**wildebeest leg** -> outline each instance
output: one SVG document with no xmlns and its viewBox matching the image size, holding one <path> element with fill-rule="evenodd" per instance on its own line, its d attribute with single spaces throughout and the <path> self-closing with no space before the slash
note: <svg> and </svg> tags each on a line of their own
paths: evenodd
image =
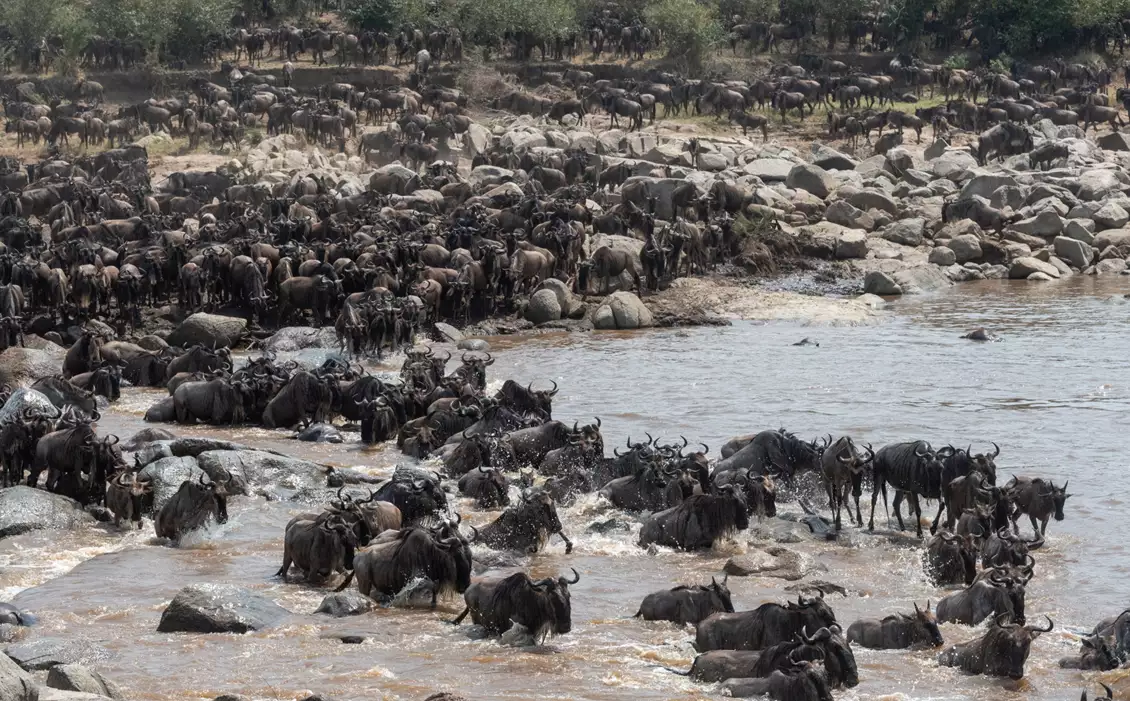
<svg viewBox="0 0 1130 701">
<path fill-rule="evenodd" d="M 449 622 L 450 624 L 455 625 L 459 625 L 464 619 L 468 615 L 470 608 L 468 605 L 457 617 Z"/>
<path fill-rule="evenodd" d="M 874 514 L 877 497 L 881 489 L 882 490 L 885 511 L 887 512 L 888 524 L 889 528 L 890 522 L 885 480 L 876 475 L 871 502 L 871 510 L 869 524 L 869 530 L 874 531 Z"/>
<path fill-rule="evenodd" d="M 275 576 L 281 578 L 285 584 L 287 580 L 287 575 L 292 563 L 292 560 L 288 552 L 287 554 L 284 554 L 284 558 L 282 566 Z"/>
<path fill-rule="evenodd" d="M 943 512 L 946 508 L 946 500 L 944 497 L 939 500 L 939 506 L 937 514 L 931 526 L 931 532 L 932 534 L 936 533 Z"/>
<path fill-rule="evenodd" d="M 912 507 L 915 519 L 916 529 L 916 533 L 919 538 L 922 538 L 921 519 L 921 506 L 918 495 L 916 493 L 910 492 L 908 498 L 911 507 Z"/>
<path fill-rule="evenodd" d="M 1041 530 L 1037 519 L 1035 515 L 1029 514 L 1030 521 L 1033 528 L 1034 537 L 1041 535 Z M 1046 526 L 1046 518 L 1044 521 L 1045 528 Z"/>
<path fill-rule="evenodd" d="M 860 507 L 860 498 L 862 494 L 862 473 L 857 473 L 852 475 L 851 489 L 851 493 L 854 500 L 856 511 L 856 523 L 859 528 L 862 528 L 863 524 Z M 850 506 L 849 508 L 849 519 L 850 517 Z"/>
</svg>

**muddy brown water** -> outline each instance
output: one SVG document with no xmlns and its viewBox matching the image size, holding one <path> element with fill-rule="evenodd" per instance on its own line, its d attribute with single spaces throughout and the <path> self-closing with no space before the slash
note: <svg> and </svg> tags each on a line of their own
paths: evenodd
<svg viewBox="0 0 1130 701">
<path fill-rule="evenodd" d="M 553 413 L 564 419 L 602 417 L 608 449 L 642 433 L 709 443 L 713 453 L 731 435 L 784 425 L 806 437 L 845 433 L 876 444 L 915 437 L 984 447 L 999 442 L 1001 480 L 1013 473 L 1071 480 L 1066 522 L 1051 524 L 1025 607 L 1031 621 L 1046 613 L 1056 621 L 1056 631 L 1036 641 L 1022 683 L 967 676 L 935 665 L 935 653 L 855 651 L 862 684 L 836 698 L 867 699 L 896 695 L 914 699 L 1074 698 L 1093 674 L 1058 669 L 1056 659 L 1075 652 L 1079 633 L 1128 605 L 1130 559 L 1124 534 L 1130 384 L 1126 339 L 1130 326 L 1130 278 L 1079 278 L 1047 285 L 999 282 L 967 284 L 945 293 L 897 302 L 891 321 L 867 328 L 741 323 L 728 328 L 496 339 L 492 384 L 507 378 L 560 383 Z M 303 506 L 236 497 L 228 523 L 196 535 L 178 549 L 156 542 L 149 521 L 144 531 L 124 533 L 103 525 L 76 533 L 36 533 L 0 541 L 0 599 L 34 610 L 43 621 L 28 638 L 66 639 L 82 646 L 86 659 L 138 699 L 199 699 L 236 691 L 254 698 L 291 699 L 311 690 L 343 699 L 420 699 L 437 690 L 460 691 L 472 699 L 679 699 L 719 697 L 716 687 L 699 685 L 655 667 L 664 664 L 686 669 L 693 656 L 691 629 L 630 619 L 645 593 L 683 582 L 710 581 L 730 555 L 750 548 L 744 536 L 707 554 L 645 553 L 634 545 L 638 524 L 628 533 L 593 534 L 586 527 L 615 515 L 592 497 L 561 513 L 577 549 L 568 557 L 558 540 L 526 563 L 542 577 L 575 566 L 582 578 L 572 589 L 573 631 L 538 648 L 517 649 L 475 639 L 443 622 L 460 610 L 461 601 L 449 600 L 437 611 L 395 609 L 341 621 L 310 615 L 327 591 L 272 578 L 281 560 L 283 526 Z M 924 581 L 918 551 L 852 529 L 844 544 L 808 543 L 789 545 L 829 571 L 814 576 L 847 586 L 851 594 L 831 601 L 841 623 L 902 610 L 947 593 Z M 260 591 L 296 614 L 281 628 L 242 636 L 154 633 L 163 607 L 182 586 L 208 582 L 232 583 Z M 198 428 L 181 434 L 216 435 L 317 460 L 384 472 L 402 458 L 384 449 L 298 444 L 281 432 Z M 161 393 L 130 390 L 99 428 L 129 436 L 143 425 L 140 415 Z M 783 580 L 755 577 L 729 580 L 738 610 L 785 597 Z M 1002 335 L 1004 342 L 981 345 L 957 338 L 981 324 Z M 945 624 L 946 643 L 968 641 L 982 630 Z M 369 636 L 362 645 L 346 645 L 331 637 L 344 632 Z M 458 506 L 476 524 L 492 517 Z M 820 342 L 820 348 L 790 345 L 805 336 Z"/>
</svg>

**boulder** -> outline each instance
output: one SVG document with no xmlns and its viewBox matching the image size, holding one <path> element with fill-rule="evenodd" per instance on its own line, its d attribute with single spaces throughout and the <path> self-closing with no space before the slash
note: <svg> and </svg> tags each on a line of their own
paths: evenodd
<svg viewBox="0 0 1130 701">
<path fill-rule="evenodd" d="M 1084 171 L 1076 178 L 1074 185 L 1078 188 L 1075 193 L 1082 201 L 1095 201 L 1100 200 L 1113 193 L 1123 191 L 1126 187 L 1126 176 L 1110 169 L 1093 168 Z"/>
<path fill-rule="evenodd" d="M 65 530 L 76 529 L 93 522 L 93 518 L 75 500 L 40 489 L 20 485 L 0 490 L 0 538 L 12 536 L 36 530 Z"/>
<path fill-rule="evenodd" d="M 61 664 L 92 664 L 109 657 L 109 651 L 95 643 L 82 640 L 64 640 L 56 638 L 47 638 L 18 643 L 10 646 L 4 650 L 4 654 L 26 671 L 44 671 Z"/>
<path fill-rule="evenodd" d="M 1095 267 L 1096 274 L 1114 274 L 1121 273 L 1127 270 L 1127 264 L 1125 260 L 1120 258 L 1111 258 L 1099 262 Z"/>
<path fill-rule="evenodd" d="M 912 218 L 895 222 L 881 235 L 886 240 L 903 245 L 915 247 L 923 243 L 925 221 L 920 218 Z"/>
<path fill-rule="evenodd" d="M 289 617 L 289 612 L 271 600 L 245 589 L 230 585 L 201 584 L 184 587 L 175 597 L 162 614 L 157 632 L 230 633 L 245 633 L 275 627 Z"/>
<path fill-rule="evenodd" d="M 294 352 L 310 348 L 333 349 L 341 348 L 337 339 L 335 330 L 331 327 L 326 327 L 318 329 L 306 327 L 285 327 L 280 329 L 264 342 L 263 349 L 272 352 Z"/>
<path fill-rule="evenodd" d="M 491 134 L 486 128 L 476 122 L 472 121 L 464 135 L 464 147 L 470 157 L 485 153 L 491 144 Z"/>
<path fill-rule="evenodd" d="M 947 267 L 956 263 L 956 256 L 953 250 L 947 247 L 939 246 L 931 250 L 928 258 L 928 262 L 940 266 Z"/>
<path fill-rule="evenodd" d="M 1104 150 L 1115 151 L 1130 151 L 1130 136 L 1116 131 L 1102 135 L 1096 138 L 1097 145 Z"/>
<path fill-rule="evenodd" d="M 836 242 L 835 251 L 835 257 L 839 259 L 865 259 L 868 251 L 867 237 L 865 231 L 851 230 L 846 230 L 840 234 Z"/>
<path fill-rule="evenodd" d="M 121 450 L 129 452 L 134 452 L 146 444 L 161 441 L 169 441 L 173 440 L 177 437 L 173 432 L 166 429 L 156 428 L 146 428 L 140 430 L 121 445 Z"/>
<path fill-rule="evenodd" d="M 829 221 L 851 229 L 860 229 L 866 231 L 875 230 L 875 220 L 870 214 L 861 210 L 844 200 L 837 200 L 828 205 L 823 217 Z"/>
<path fill-rule="evenodd" d="M 487 165 L 480 165 L 472 170 L 468 177 L 468 181 L 474 190 L 479 191 L 488 184 L 495 186 L 501 183 L 510 181 L 514 176 L 514 171 L 495 166 Z"/>
<path fill-rule="evenodd" d="M 1094 224 L 1091 220 L 1085 219 L 1074 219 L 1067 221 L 1062 235 L 1083 242 L 1089 245 L 1093 244 L 1096 238 L 1094 231 Z"/>
<path fill-rule="evenodd" d="M 441 339 L 446 342 L 458 344 L 464 337 L 461 331 L 447 323 L 443 322 L 436 322 L 434 326 L 437 333 Z"/>
<path fill-rule="evenodd" d="M 38 686 L 34 678 L 24 670 L 14 661 L 4 654 L 0 654 L 0 701 L 38 701 L 40 696 Z"/>
<path fill-rule="evenodd" d="M 1048 282 L 1056 279 L 1046 273 L 1042 272 L 1032 272 L 1026 279 L 1029 281 L 1033 281 Z"/>
<path fill-rule="evenodd" d="M 812 147 L 812 152 L 811 159 L 813 164 L 825 170 L 854 170 L 858 164 L 857 160 L 826 145 L 818 143 L 814 143 Z"/>
<path fill-rule="evenodd" d="M 865 276 L 864 285 L 864 292 L 880 296 L 894 296 L 903 294 L 902 289 L 896 281 L 888 274 L 880 271 L 872 271 Z"/>
<path fill-rule="evenodd" d="M 759 158 L 744 164 L 743 171 L 747 174 L 759 178 L 765 182 L 785 182 L 796 163 L 778 158 Z"/>
<path fill-rule="evenodd" d="M 594 328 L 601 330 L 624 330 L 650 327 L 654 325 L 653 317 L 650 311 L 634 293 L 624 291 L 620 291 L 613 294 L 604 300 L 594 313 L 593 320 Z"/>
<path fill-rule="evenodd" d="M 722 571 L 728 575 L 738 577 L 753 576 L 771 577 L 792 581 L 800 580 L 806 574 L 802 556 L 798 553 L 780 546 L 771 546 L 762 550 L 753 550 L 745 555 L 732 558 L 725 563 Z"/>
<path fill-rule="evenodd" d="M 1084 269 L 1091 264 L 1094 254 L 1090 245 L 1078 240 L 1063 236 L 1054 238 L 1054 248 L 1056 255 L 1063 259 L 1076 268 Z"/>
<path fill-rule="evenodd" d="M 158 510 L 178 491 L 182 483 L 186 481 L 196 481 L 200 479 L 203 473 L 194 457 L 163 457 L 145 465 L 139 473 L 139 478 L 150 481 L 153 492 L 154 508 Z"/>
<path fill-rule="evenodd" d="M 726 155 L 720 152 L 705 152 L 697 154 L 697 162 L 693 165 L 702 171 L 715 172 L 720 172 L 732 165 Z"/>
<path fill-rule="evenodd" d="M 1059 271 L 1052 265 L 1031 256 L 1027 256 L 1018 258 L 1012 262 L 1009 271 L 1009 279 L 1028 279 L 1032 273 L 1040 272 L 1045 274 L 1054 279 L 1060 276 Z"/>
<path fill-rule="evenodd" d="M 1108 247 L 1113 246 L 1120 248 L 1125 248 L 1130 247 L 1130 230 L 1124 229 L 1102 231 L 1094 237 L 1093 246 L 1101 251 L 1105 251 Z"/>
<path fill-rule="evenodd" d="M 966 150 L 948 150 L 929 163 L 929 170 L 936 177 L 956 182 L 961 181 L 966 172 L 977 167 L 977 160 Z"/>
<path fill-rule="evenodd" d="M 887 213 L 896 218 L 899 213 L 898 205 L 895 199 L 883 192 L 873 189 L 868 189 L 853 193 L 846 199 L 850 204 L 859 209 L 864 211 L 868 211 L 873 209 L 882 211 Z"/>
<path fill-rule="evenodd" d="M 59 374 L 67 350 L 60 347 L 49 350 L 39 350 L 16 346 L 12 346 L 0 353 L 0 386 L 8 385 L 14 388 L 29 386 L 39 379 Z"/>
<path fill-rule="evenodd" d="M 914 169 L 915 165 L 914 159 L 910 152 L 900 146 L 889 150 L 885 155 L 886 164 L 885 165 L 886 169 L 897 177 L 901 177 L 908 171 Z"/>
<path fill-rule="evenodd" d="M 0 424 L 6 423 L 12 418 L 22 416 L 25 412 L 34 417 L 58 418 L 60 411 L 54 405 L 47 396 L 35 390 L 22 388 L 15 390 L 0 410 Z"/>
<path fill-rule="evenodd" d="M 641 131 L 637 131 L 628 135 L 625 140 L 628 154 L 632 157 L 637 158 L 641 157 L 651 151 L 657 145 L 658 141 L 655 134 Z"/>
<path fill-rule="evenodd" d="M 962 263 L 969 261 L 979 260 L 982 256 L 981 240 L 978 236 L 971 234 L 963 234 L 950 239 L 946 246 L 954 252 L 955 262 Z"/>
<path fill-rule="evenodd" d="M 643 160 L 653 163 L 672 165 L 676 165 L 689 168 L 695 167 L 691 158 L 691 154 L 680 145 L 673 142 L 660 144 L 647 153 L 642 156 Z"/>
<path fill-rule="evenodd" d="M 332 593 L 326 596 L 314 613 L 319 614 L 325 614 L 335 618 L 359 615 L 366 613 L 376 608 L 375 601 L 353 589 L 344 591 Z"/>
<path fill-rule="evenodd" d="M 911 268 L 897 271 L 892 275 L 904 294 L 918 294 L 944 288 L 954 284 L 939 267 L 930 265 L 922 265 Z"/>
<path fill-rule="evenodd" d="M 303 491 L 311 488 L 325 486 L 326 469 L 316 463 L 258 450 L 215 450 L 200 453 L 197 458 L 198 466 L 214 480 L 223 480 L 227 474 L 233 477 L 233 493 L 254 493 L 264 489 L 277 492 Z"/>
<path fill-rule="evenodd" d="M 561 311 L 561 318 L 573 317 L 580 309 L 583 306 L 574 296 L 571 289 L 563 282 L 555 278 L 548 278 L 541 283 L 535 291 L 535 295 L 538 291 L 550 291 L 554 294 Z"/>
<path fill-rule="evenodd" d="M 1099 210 L 1095 212 L 1092 218 L 1098 231 L 1113 229 L 1118 229 L 1130 222 L 1130 216 L 1124 208 L 1115 202 L 1106 202 Z"/>
<path fill-rule="evenodd" d="M 200 344 L 205 346 L 230 347 L 236 344 L 245 334 L 247 327 L 247 321 L 241 318 L 203 313 L 197 313 L 184 320 L 170 335 L 167 340 L 170 345 L 184 347 Z"/>
<path fill-rule="evenodd" d="M 560 320 L 562 316 L 562 309 L 554 290 L 542 289 L 530 296 L 525 312 L 525 318 L 535 324 L 542 324 L 547 322 Z"/>
<path fill-rule="evenodd" d="M 457 344 L 457 348 L 460 350 L 472 352 L 486 352 L 490 350 L 490 344 L 486 341 L 482 339 L 464 339 Z"/>
<path fill-rule="evenodd" d="M 543 147 L 547 145 L 547 141 L 545 135 L 539 131 L 510 131 L 503 135 L 500 140 L 500 145 L 504 147 L 509 147 L 515 150 Z"/>
<path fill-rule="evenodd" d="M 93 694 L 114 699 L 124 699 L 125 697 L 120 688 L 114 683 L 106 679 L 99 673 L 77 664 L 65 664 L 53 666 L 49 671 L 46 682 L 46 686 L 56 689 Z"/>
<path fill-rule="evenodd" d="M 788 188 L 803 190 L 821 199 L 826 198 L 837 186 L 837 181 L 832 177 L 821 167 L 809 164 L 798 164 L 789 171 L 785 183 Z"/>
<path fill-rule="evenodd" d="M 1061 233 L 1065 222 L 1056 212 L 1045 210 L 1035 216 L 1010 224 L 1013 230 L 1029 235 L 1044 238 L 1051 238 Z"/>
<path fill-rule="evenodd" d="M 1018 185 L 1016 179 L 1010 176 L 1001 174 L 979 174 L 966 183 L 960 192 L 959 199 L 971 199 L 976 195 L 990 200 L 994 192 L 1001 187 L 1014 187 Z"/>
</svg>

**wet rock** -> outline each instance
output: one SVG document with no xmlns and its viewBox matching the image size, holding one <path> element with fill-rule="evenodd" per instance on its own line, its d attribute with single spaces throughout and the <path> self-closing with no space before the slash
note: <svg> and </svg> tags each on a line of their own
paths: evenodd
<svg viewBox="0 0 1130 701">
<path fill-rule="evenodd" d="M 807 526 L 795 522 L 787 521 L 777 518 L 771 518 L 751 523 L 748 533 L 751 538 L 772 541 L 779 544 L 794 544 L 812 541 L 810 532 Z"/>
<path fill-rule="evenodd" d="M 949 249 L 953 251 L 956 263 L 964 263 L 968 261 L 978 260 L 983 256 L 980 238 L 972 234 L 964 234 L 952 238 L 946 245 Z"/>
<path fill-rule="evenodd" d="M 152 443 L 158 441 L 171 441 L 176 438 L 175 434 L 167 429 L 155 428 L 146 428 L 137 432 L 126 442 L 121 447 L 122 451 L 132 452 L 136 451 L 145 444 Z"/>
<path fill-rule="evenodd" d="M 541 324 L 552 321 L 556 321 L 562 318 L 562 310 L 555 292 L 546 288 L 534 293 L 529 299 L 524 315 L 527 320 L 535 324 Z"/>
<path fill-rule="evenodd" d="M 961 336 L 962 339 L 984 342 L 1000 341 L 999 337 L 986 330 L 984 327 L 979 327 Z"/>
<path fill-rule="evenodd" d="M 249 493 L 264 489 L 300 490 L 323 485 L 326 471 L 322 466 L 306 461 L 255 450 L 219 450 L 203 452 L 197 458 L 198 465 L 214 479 L 220 480 L 229 475 L 234 478 L 234 484 L 244 486 L 235 493 Z"/>
<path fill-rule="evenodd" d="M 220 347 L 230 347 L 236 344 L 245 334 L 247 327 L 247 321 L 241 318 L 201 313 L 196 313 L 180 324 L 167 339 L 169 344 L 186 348 L 197 344 Z"/>
<path fill-rule="evenodd" d="M 873 271 L 868 273 L 864 280 L 864 291 L 867 293 L 880 296 L 894 296 L 902 294 L 902 289 L 894 279 L 886 273 L 879 271 Z"/>
<path fill-rule="evenodd" d="M 1061 236 L 1054 239 L 1054 247 L 1056 255 L 1062 258 L 1076 268 L 1083 269 L 1091 264 L 1094 254 L 1091 245 L 1075 239 Z"/>
<path fill-rule="evenodd" d="M 62 347 L 51 350 L 37 350 L 23 347 L 13 346 L 0 353 L 0 386 L 8 385 L 14 388 L 29 386 L 39 379 L 59 374 L 66 352 Z"/>
<path fill-rule="evenodd" d="M 646 328 L 654 325 L 654 320 L 651 312 L 636 295 L 630 292 L 620 291 L 613 294 L 604 300 L 594 313 L 592 321 L 595 328 L 602 330 L 624 330 Z"/>
<path fill-rule="evenodd" d="M 375 603 L 368 597 L 355 590 L 349 590 L 341 592 L 336 592 L 326 596 L 314 613 L 325 614 L 336 618 L 359 615 L 372 611 L 375 607 Z"/>
<path fill-rule="evenodd" d="M 1046 273 L 1042 272 L 1034 272 L 1029 275 L 1027 279 L 1028 281 L 1049 282 L 1055 279 L 1050 275 Z"/>
<path fill-rule="evenodd" d="M 441 340 L 452 343 L 458 343 L 463 340 L 464 336 L 458 329 L 444 322 L 436 322 L 434 326 L 437 333 Z"/>
<path fill-rule="evenodd" d="M 952 249 L 945 247 L 936 247 L 929 253 L 928 262 L 940 266 L 947 267 L 956 263 L 956 257 L 955 253 Z"/>
<path fill-rule="evenodd" d="M 77 664 L 64 664 L 53 667 L 49 670 L 46 682 L 46 686 L 56 689 L 87 693 L 120 700 L 125 698 L 120 688 L 114 683 L 106 679 L 99 673 Z"/>
<path fill-rule="evenodd" d="M 92 694 L 84 692 L 62 690 L 49 687 L 40 687 L 40 692 L 39 701 L 113 701 L 109 697 L 97 694 Z"/>
<path fill-rule="evenodd" d="M 1041 261 L 1034 257 L 1028 256 L 1016 259 L 1009 268 L 1009 279 L 1028 279 L 1030 275 L 1037 272 L 1045 274 L 1050 278 L 1054 279 L 1059 277 L 1059 272 L 1055 267 L 1048 263 Z"/>
<path fill-rule="evenodd" d="M 303 442 L 326 443 L 331 443 L 333 444 L 342 443 L 344 439 L 338 429 L 330 424 L 324 423 L 316 423 L 299 432 L 296 436 L 296 439 Z"/>
<path fill-rule="evenodd" d="M 20 609 L 11 604 L 0 602 L 0 624 L 25 627 L 34 625 L 38 622 L 36 616 Z"/>
<path fill-rule="evenodd" d="M 162 614 L 157 632 L 232 633 L 243 633 L 275 627 L 289 616 L 289 612 L 271 600 L 242 588 L 229 585 L 202 584 L 187 586 L 180 591 Z"/>
<path fill-rule="evenodd" d="M 930 265 L 921 265 L 916 267 L 898 271 L 894 273 L 893 277 L 905 294 L 919 294 L 951 286 L 953 282 L 938 267 Z"/>
<path fill-rule="evenodd" d="M 275 352 L 294 352 L 310 348 L 335 349 L 340 347 L 335 331 L 332 327 L 317 329 L 302 327 L 284 327 L 271 336 L 263 345 L 264 350 Z"/>
<path fill-rule="evenodd" d="M 194 457 L 165 457 L 146 464 L 139 474 L 140 479 L 149 480 L 153 489 L 153 500 L 155 509 L 159 510 L 179 489 L 182 483 L 186 481 L 196 481 L 200 479 L 203 473 Z"/>
<path fill-rule="evenodd" d="M 13 661 L 26 671 L 36 671 L 47 670 L 57 665 L 68 664 L 89 664 L 109 658 L 110 653 L 99 645 L 86 641 L 50 639 L 43 639 L 9 645 L 4 652 Z"/>
<path fill-rule="evenodd" d="M 490 350 L 490 344 L 486 341 L 482 339 L 464 339 L 457 344 L 457 349 L 472 352 L 486 352 Z"/>
<path fill-rule="evenodd" d="M 47 396 L 35 390 L 21 388 L 14 391 L 8 400 L 0 410 L 0 423 L 4 423 L 16 417 L 22 416 L 25 411 L 36 417 L 57 418 L 59 415 L 59 411 Z"/>
<path fill-rule="evenodd" d="M 793 581 L 801 579 L 804 575 L 803 561 L 800 554 L 783 547 L 774 546 L 760 550 L 753 551 L 742 556 L 731 558 L 724 566 L 723 571 L 732 576 L 760 576 L 778 578 Z"/>
<path fill-rule="evenodd" d="M 23 669 L 13 660 L 4 654 L 0 654 L 0 701 L 39 701 L 39 690 L 35 679 Z"/>
<path fill-rule="evenodd" d="M 93 522 L 93 518 L 74 500 L 39 489 L 21 485 L 0 490 L 0 538 L 12 536 L 37 530 L 67 530 L 79 528 Z"/>
</svg>

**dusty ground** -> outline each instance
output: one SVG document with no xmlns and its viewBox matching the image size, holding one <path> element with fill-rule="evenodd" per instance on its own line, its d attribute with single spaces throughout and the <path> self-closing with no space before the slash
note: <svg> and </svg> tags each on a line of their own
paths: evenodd
<svg viewBox="0 0 1130 701">
<path fill-rule="evenodd" d="M 855 325 L 877 323 L 883 314 L 865 299 L 809 295 L 790 292 L 773 292 L 758 288 L 747 282 L 714 276 L 707 278 L 680 278 L 674 281 L 668 289 L 647 297 L 643 300 L 656 315 L 671 315 L 692 318 L 698 316 L 709 317 L 713 316 L 733 320 L 779 321 L 786 320 L 801 321 L 817 324 Z"/>
</svg>

